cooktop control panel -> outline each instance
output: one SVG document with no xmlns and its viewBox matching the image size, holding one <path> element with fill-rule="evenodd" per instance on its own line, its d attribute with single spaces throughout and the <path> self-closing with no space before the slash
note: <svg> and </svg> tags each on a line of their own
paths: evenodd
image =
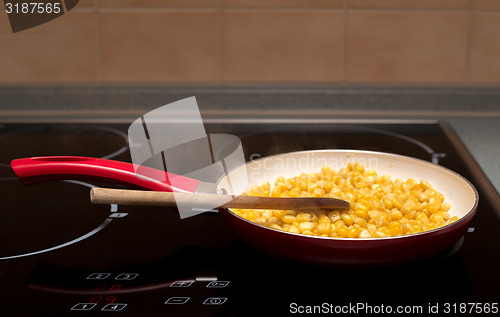
<svg viewBox="0 0 500 317">
<path fill-rule="evenodd" d="M 202 315 L 210 315 L 218 311 L 222 311 L 231 299 L 231 280 L 219 280 L 214 272 L 190 269 L 171 268 L 163 263 L 154 267 L 150 265 L 140 268 L 112 271 L 96 271 L 62 267 L 42 263 L 38 264 L 28 280 L 27 288 L 34 300 L 38 301 L 40 306 L 48 310 L 46 300 L 58 303 L 58 310 L 65 306 L 69 312 L 111 312 L 126 311 L 130 314 L 135 313 L 141 313 L 144 309 L 167 314 L 194 311 Z M 140 302 L 136 301 L 140 297 Z"/>
</svg>

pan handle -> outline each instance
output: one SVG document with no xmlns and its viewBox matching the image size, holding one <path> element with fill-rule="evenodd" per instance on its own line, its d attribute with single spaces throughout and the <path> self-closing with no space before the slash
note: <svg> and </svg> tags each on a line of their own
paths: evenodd
<svg viewBox="0 0 500 317">
<path fill-rule="evenodd" d="M 97 158 L 74 156 L 46 156 L 44 157 L 36 157 L 16 159 L 11 162 L 11 167 L 19 178 L 24 184 L 33 184 L 47 181 L 69 179 L 91 180 L 108 182 L 121 184 L 128 187 L 152 190 L 156 191 L 185 192 L 194 192 L 200 181 L 160 170 L 143 166 L 139 168 L 139 174 L 136 173 L 135 165 L 129 163 L 118 161 Z M 183 185 L 174 187 L 171 183 Z"/>
</svg>

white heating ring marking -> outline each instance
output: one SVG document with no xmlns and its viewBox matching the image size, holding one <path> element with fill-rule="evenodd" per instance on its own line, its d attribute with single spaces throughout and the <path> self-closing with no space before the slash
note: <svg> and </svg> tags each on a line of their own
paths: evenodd
<svg viewBox="0 0 500 317">
<path fill-rule="evenodd" d="M 103 223 L 93 230 L 82 236 L 66 243 L 49 248 L 33 252 L 17 255 L 5 257 L 0 257 L 0 260 L 5 260 L 29 256 L 43 253 L 51 251 L 65 247 L 79 242 L 95 234 L 104 228 L 115 218 L 122 218 L 126 216 L 126 213 L 116 213 L 118 210 L 118 206 L 115 204 L 111 204 L 110 209 L 111 215 Z M 128 149 L 128 135 L 121 131 L 113 128 L 107 127 L 97 127 L 98 130 L 109 131 L 117 134 L 121 136 L 125 141 L 125 145 L 120 148 L 114 152 L 100 158 L 104 159 L 109 159 L 114 157 L 124 152 Z M 83 182 L 74 180 L 64 180 L 67 182 L 73 183 L 81 185 L 92 188 L 96 186 Z M 18 180 L 17 177 L 1 178 L 0 181 Z M 0 167 L 4 167 L 11 168 L 10 164 L 0 163 Z M 113 217 L 115 212 L 117 216 Z M 4 125 L 0 125 L 1 129 Z"/>
<path fill-rule="evenodd" d="M 125 145 L 123 146 L 119 149 L 112 153 L 102 157 L 100 158 L 104 159 L 109 159 L 119 155 L 120 154 L 124 152 L 129 149 L 128 142 L 128 135 L 122 131 L 113 128 L 107 127 L 98 127 L 98 129 L 105 131 L 109 131 L 117 134 L 121 136 L 125 141 Z"/>
<path fill-rule="evenodd" d="M 446 153 L 437 153 L 429 146 L 422 142 L 411 137 L 394 132 L 390 131 L 381 130 L 377 128 L 358 127 L 360 128 L 358 129 L 372 131 L 391 136 L 395 137 L 408 141 L 417 145 L 424 149 L 427 153 L 431 154 L 432 163 L 437 164 L 439 163 L 439 158 L 442 158 L 446 156 Z"/>
<path fill-rule="evenodd" d="M 360 127 L 358 126 L 354 128 L 352 127 L 347 127 L 352 130 L 356 130 L 367 131 L 377 133 L 394 137 L 410 142 L 420 147 L 424 150 L 431 155 L 431 162 L 435 164 L 439 164 L 439 158 L 442 158 L 446 156 L 446 153 L 442 153 L 436 152 L 429 146 L 422 142 L 411 137 L 394 132 L 390 131 L 386 131 L 378 128 Z M 279 129 L 269 129 L 269 131 L 279 131 Z M 130 144 L 131 147 L 135 146 L 134 144 Z M 246 135 L 242 136 L 245 137 Z M 254 134 L 249 134 L 252 135 Z"/>
<path fill-rule="evenodd" d="M 92 236 L 100 231 L 108 225 L 113 220 L 112 213 L 110 218 L 105 219 L 103 223 L 102 223 L 97 227 L 91 231 L 80 237 L 65 243 L 45 249 L 28 253 L 4 257 L 0 257 L 0 260 L 6 260 L 24 257 L 40 254 L 56 250 L 77 243 L 86 239 Z M 92 188 L 97 187 L 95 186 L 84 182 L 72 180 L 65 180 L 65 182 L 73 183 Z M 110 204 L 110 211 L 113 213 L 118 210 L 118 206 L 115 204 Z M 9 180 L 14 180 L 18 178 L 2 178 L 0 180 L 4 181 Z"/>
<path fill-rule="evenodd" d="M 101 230 L 109 224 L 112 220 L 111 218 L 108 218 L 99 226 L 93 230 L 82 236 L 78 238 L 60 245 L 45 249 L 29 253 L 5 257 L 1 257 L 0 260 L 6 260 L 23 257 L 39 254 L 51 251 L 65 247 L 74 244 L 83 240 L 93 235 Z"/>
</svg>

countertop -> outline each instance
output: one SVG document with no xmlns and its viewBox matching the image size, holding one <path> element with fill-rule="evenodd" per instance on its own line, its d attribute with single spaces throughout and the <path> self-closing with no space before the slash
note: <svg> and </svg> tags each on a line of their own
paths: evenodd
<svg viewBox="0 0 500 317">
<path fill-rule="evenodd" d="M 500 116 L 500 88 L 494 87 L 389 87 L 308 85 L 304 86 L 175 86 L 149 85 L 145 86 L 129 85 L 71 86 L 4 86 L 0 87 L 0 121 L 63 121 L 67 120 L 80 121 L 112 121 L 131 122 L 141 115 L 160 106 L 195 95 L 203 118 L 265 118 L 284 119 L 288 118 L 331 119 L 424 120 L 439 120 L 449 122 L 473 157 L 485 173 L 497 192 L 500 192 Z"/>
</svg>

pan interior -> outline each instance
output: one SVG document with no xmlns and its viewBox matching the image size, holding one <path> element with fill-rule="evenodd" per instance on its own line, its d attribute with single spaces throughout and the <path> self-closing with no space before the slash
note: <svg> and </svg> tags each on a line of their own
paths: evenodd
<svg viewBox="0 0 500 317">
<path fill-rule="evenodd" d="M 324 165 L 336 170 L 347 166 L 348 162 L 357 162 L 363 165 L 368 169 L 374 169 L 378 175 L 390 175 L 394 179 L 399 178 L 405 181 L 411 177 L 418 182 L 424 180 L 432 184 L 434 188 L 442 193 L 445 197 L 445 202 L 451 204 L 450 215 L 462 218 L 474 209 L 478 199 L 477 192 L 473 185 L 460 175 L 442 166 L 418 159 L 399 155 L 378 152 L 343 150 L 319 150 L 287 153 L 271 156 L 252 161 L 246 165 L 232 171 L 218 183 L 218 192 L 222 189 L 239 195 L 253 185 L 259 185 L 264 181 L 274 184 L 275 180 L 280 176 L 287 178 L 298 176 L 302 173 L 319 172 Z M 248 186 L 239 181 L 243 172 L 248 177 Z M 228 191 L 229 187 L 233 190 Z"/>
</svg>

